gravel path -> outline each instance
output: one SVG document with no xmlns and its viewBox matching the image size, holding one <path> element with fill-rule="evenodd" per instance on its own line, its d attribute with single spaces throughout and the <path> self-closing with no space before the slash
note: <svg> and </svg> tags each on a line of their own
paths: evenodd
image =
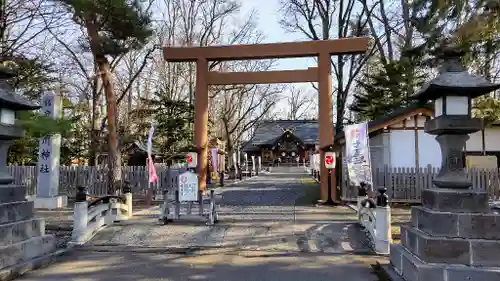
<svg viewBox="0 0 500 281">
<path fill-rule="evenodd" d="M 157 220 L 159 213 L 158 209 L 143 212 L 132 220 L 110 226 L 102 230 L 86 247 L 98 247 L 107 246 L 108 250 L 135 247 L 168 248 L 185 248 L 214 247 L 235 248 L 249 250 L 266 250 L 296 252 L 325 252 L 332 253 L 355 252 L 368 252 L 368 247 L 353 221 L 356 215 L 348 208 L 340 207 L 334 209 L 308 206 L 296 206 L 295 204 L 307 191 L 301 179 L 304 175 L 289 174 L 265 175 L 250 179 L 239 185 L 218 190 L 220 221 L 214 226 L 207 226 L 203 217 L 191 217 L 187 219 L 181 216 L 181 220 L 165 225 L 160 225 Z M 193 208 L 193 213 L 198 211 Z"/>
<path fill-rule="evenodd" d="M 301 180 L 307 175 L 296 174 L 262 175 L 233 186 L 219 190 L 220 222 L 214 226 L 207 226 L 201 218 L 182 219 L 167 225 L 157 224 L 158 210 L 144 211 L 133 220 L 111 226 L 101 232 L 87 245 L 62 258 L 60 262 L 48 268 L 31 273 L 20 279 L 33 281 L 58 280 L 64 281 L 75 280 L 140 280 L 149 281 L 214 280 L 272 281 L 335 280 L 377 280 L 371 273 L 370 264 L 374 264 L 377 257 L 357 254 L 369 251 L 364 237 L 354 223 L 356 216 L 350 209 L 342 207 L 333 208 L 295 205 L 307 191 Z"/>
</svg>

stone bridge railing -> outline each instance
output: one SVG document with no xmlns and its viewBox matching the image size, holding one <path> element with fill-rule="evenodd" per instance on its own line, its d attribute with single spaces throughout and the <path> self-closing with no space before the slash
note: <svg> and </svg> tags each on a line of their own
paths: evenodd
<svg viewBox="0 0 500 281">
<path fill-rule="evenodd" d="M 120 196 L 110 195 L 99 197 L 91 200 L 87 200 L 87 195 L 83 186 L 77 188 L 78 190 L 76 195 L 73 213 L 73 228 L 71 241 L 68 243 L 71 245 L 82 245 L 88 241 L 99 231 L 104 227 L 112 224 L 115 222 L 127 220 L 132 216 L 132 192 L 128 183 L 123 190 L 123 195 Z"/>
<path fill-rule="evenodd" d="M 372 249 L 378 254 L 388 255 L 390 251 L 390 246 L 392 238 L 391 227 L 391 211 L 388 202 L 388 198 L 386 194 L 387 188 L 380 188 L 378 196 L 376 197 L 376 201 L 367 196 L 366 192 L 361 189 L 358 195 L 357 207 L 358 213 L 358 222 L 364 229 L 370 241 Z"/>
</svg>

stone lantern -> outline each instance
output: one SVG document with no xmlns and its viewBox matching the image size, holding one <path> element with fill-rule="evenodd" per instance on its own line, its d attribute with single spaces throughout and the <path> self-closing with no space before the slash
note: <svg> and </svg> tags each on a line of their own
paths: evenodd
<svg viewBox="0 0 500 281">
<path fill-rule="evenodd" d="M 0 272 L 6 273 L 1 277 L 9 280 L 16 275 L 23 274 L 27 268 L 32 268 L 33 261 L 43 264 L 50 260 L 56 246 L 55 236 L 45 234 L 44 220 L 34 218 L 34 201 L 26 201 L 26 186 L 13 184 L 13 178 L 8 172 L 6 164 L 9 146 L 16 140 L 24 137 L 24 131 L 15 124 L 16 112 L 36 109 L 40 107 L 33 104 L 23 97 L 17 94 L 7 80 L 15 76 L 4 68 L 0 67 L 0 192 L 0 238 L 3 243 L 0 252 Z"/>
<path fill-rule="evenodd" d="M 24 130 L 21 128 L 15 125 L 16 116 L 16 112 L 23 111 L 35 110 L 40 108 L 40 106 L 32 104 L 31 102 L 22 96 L 17 94 L 10 84 L 9 85 L 8 80 L 14 77 L 14 74 L 2 67 L 0 67 L 0 162 L 0 184 L 8 184 L 12 183 L 13 179 L 7 170 L 7 158 L 10 145 L 17 139 L 24 137 Z"/>
<path fill-rule="evenodd" d="M 464 170 L 463 151 L 470 134 L 480 130 L 482 126 L 481 119 L 471 117 L 471 99 L 483 95 L 500 88 L 500 84 L 492 84 L 481 77 L 469 74 L 461 62 L 464 51 L 451 47 L 443 47 L 441 57 L 443 63 L 438 76 L 432 80 L 412 97 L 425 102 L 431 100 L 434 104 L 434 118 L 425 123 L 425 132 L 435 136 L 441 148 L 442 154 L 442 162 L 439 174 L 434 178 L 433 182 L 438 188 L 468 189 L 472 184 L 467 178 Z"/>
<path fill-rule="evenodd" d="M 464 52 L 453 46 L 448 46 L 441 49 L 440 58 L 443 62 L 438 75 L 413 96 L 420 101 L 433 101 L 435 109 L 434 118 L 425 123 L 425 133 L 435 135 L 441 149 L 442 157 L 441 169 L 433 181 L 435 187 L 422 191 L 422 206 L 412 207 L 411 225 L 401 226 L 401 245 L 391 245 L 390 264 L 383 267 L 391 280 L 422 281 L 466 280 L 471 281 L 500 280 L 500 216 L 492 212 L 488 204 L 488 192 L 471 190 L 471 183 L 467 178 L 464 166 L 463 151 L 470 134 L 481 130 L 481 119 L 471 118 L 471 99 L 483 95 L 500 88 L 499 84 L 491 84 L 483 78 L 469 73 L 461 62 Z"/>
</svg>

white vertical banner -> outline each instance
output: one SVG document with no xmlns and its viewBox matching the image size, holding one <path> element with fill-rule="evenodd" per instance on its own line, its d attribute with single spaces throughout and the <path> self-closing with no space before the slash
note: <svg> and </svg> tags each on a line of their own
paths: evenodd
<svg viewBox="0 0 500 281">
<path fill-rule="evenodd" d="M 248 157 L 247 153 L 244 153 L 244 158 L 245 164 L 244 162 L 245 170 L 246 171 L 248 171 Z"/>
<path fill-rule="evenodd" d="M 236 173 L 238 173 L 237 157 L 237 153 L 235 151 L 233 154 L 233 165 Z"/>
<path fill-rule="evenodd" d="M 366 122 L 359 124 L 349 125 L 344 128 L 346 148 L 346 155 L 345 160 L 346 160 L 349 179 L 354 186 L 360 186 L 360 183 L 363 182 L 370 185 L 370 187 L 373 191 L 372 173 L 371 169 L 370 152 L 368 130 L 368 125 Z"/>
<path fill-rule="evenodd" d="M 152 123 L 149 132 L 147 143 L 147 147 L 148 165 L 148 179 L 149 183 L 151 183 L 158 182 L 158 178 L 154 164 L 152 157 L 152 140 L 154 133 L 154 127 Z"/>
<path fill-rule="evenodd" d="M 218 155 L 217 148 L 212 148 L 211 152 L 212 154 L 212 165 L 214 174 L 217 175 L 218 173 Z"/>
</svg>

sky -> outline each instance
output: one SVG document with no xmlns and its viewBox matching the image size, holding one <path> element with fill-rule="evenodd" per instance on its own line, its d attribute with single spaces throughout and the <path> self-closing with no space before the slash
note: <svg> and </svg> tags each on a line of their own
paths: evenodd
<svg viewBox="0 0 500 281">
<path fill-rule="evenodd" d="M 258 29 L 262 31 L 265 35 L 264 43 L 274 43 L 300 41 L 308 41 L 301 34 L 295 33 L 288 33 L 279 25 L 280 16 L 279 8 L 280 10 L 279 0 L 242 0 L 242 5 L 241 14 L 248 14 L 254 9 L 257 13 L 258 17 L 257 21 L 258 25 Z M 309 67 L 314 67 L 318 65 L 313 58 L 299 58 L 297 59 L 278 59 L 276 65 L 272 68 L 275 70 L 283 70 L 306 69 Z M 294 86 L 305 90 L 305 94 L 311 95 L 316 94 L 310 83 L 297 83 Z M 275 112 L 287 107 L 286 100 L 282 100 L 278 102 Z"/>
<path fill-rule="evenodd" d="M 282 42 L 303 41 L 307 40 L 299 34 L 285 32 L 283 28 L 279 24 L 280 17 L 279 12 L 279 0 L 243 0 L 241 13 L 247 14 L 254 10 L 258 13 L 258 29 L 262 31 L 265 35 L 265 39 L 263 43 L 275 43 Z M 310 58 L 301 58 L 297 59 L 280 59 L 275 69 L 307 69 L 308 67 L 315 66 L 314 60 Z"/>
</svg>

